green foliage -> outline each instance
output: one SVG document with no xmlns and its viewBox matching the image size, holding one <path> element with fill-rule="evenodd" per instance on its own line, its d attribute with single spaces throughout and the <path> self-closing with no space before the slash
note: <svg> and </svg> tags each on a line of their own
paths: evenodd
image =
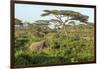
<svg viewBox="0 0 100 69">
<path fill-rule="evenodd" d="M 60 15 L 62 17 L 68 17 L 66 16 L 71 17 L 73 17 L 70 19 L 79 20 L 83 22 L 86 22 L 87 21 L 89 17 L 78 12 L 70 10 L 44 10 L 44 13 L 40 16 L 47 16 L 51 14 L 54 15 Z M 58 18 L 59 20 L 59 17 Z"/>
<path fill-rule="evenodd" d="M 38 64 L 55 64 L 67 62 L 68 63 L 76 62 L 80 62 L 93 61 L 94 59 L 94 34 L 93 36 L 94 32 L 93 33 L 94 29 L 94 25 L 90 24 L 89 24 L 86 26 L 82 25 L 74 26 L 75 27 L 71 26 L 64 26 L 67 28 L 65 28 L 67 33 L 68 33 L 67 37 L 65 36 L 62 28 L 56 30 L 58 31 L 55 31 L 55 29 L 50 29 L 47 25 L 46 28 L 48 28 L 44 30 L 43 28 L 44 26 L 35 25 L 33 24 L 26 28 L 20 28 L 20 27 L 15 29 L 15 64 L 17 65 L 21 65 Z M 46 40 L 45 41 L 47 45 L 47 47 L 39 50 L 30 50 L 29 47 L 30 47 L 32 43 L 41 42 L 42 40 Z M 49 32 L 43 36 L 42 36 L 41 32 L 42 33 L 45 31 Z M 45 35 L 45 39 L 44 37 Z"/>
<path fill-rule="evenodd" d="M 16 18 L 15 19 L 15 25 L 23 25 L 22 21 Z"/>
</svg>

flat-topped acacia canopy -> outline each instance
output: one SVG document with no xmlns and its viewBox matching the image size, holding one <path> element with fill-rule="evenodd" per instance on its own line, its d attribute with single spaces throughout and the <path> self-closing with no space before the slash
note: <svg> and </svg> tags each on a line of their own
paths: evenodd
<svg viewBox="0 0 100 69">
<path fill-rule="evenodd" d="M 47 16 L 51 14 L 56 16 L 57 18 L 61 19 L 63 17 L 68 17 L 69 18 L 70 16 L 70 19 L 78 20 L 84 22 L 86 22 L 88 20 L 89 16 L 85 15 L 75 11 L 69 10 L 44 10 L 44 13 L 40 16 Z"/>
</svg>

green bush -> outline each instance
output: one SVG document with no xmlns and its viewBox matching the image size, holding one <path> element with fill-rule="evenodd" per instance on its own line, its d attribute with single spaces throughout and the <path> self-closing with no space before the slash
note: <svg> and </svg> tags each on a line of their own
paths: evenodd
<svg viewBox="0 0 100 69">
<path fill-rule="evenodd" d="M 80 62 L 93 61 L 94 59 L 94 42 L 93 35 L 94 37 L 93 32 L 93 28 L 92 24 L 91 26 L 86 26 L 86 27 L 80 25 L 80 26 L 71 27 L 70 25 L 70 27 L 66 27 L 67 35 L 68 33 L 67 38 L 62 31 L 63 31 L 62 29 L 58 30 L 59 34 L 53 30 L 53 33 L 52 31 L 45 35 L 45 39 L 44 37 L 40 37 L 40 34 L 39 36 L 37 35 L 33 35 L 38 33 L 34 32 L 33 28 L 25 30 L 17 29 L 15 32 L 15 64 L 17 65 L 21 65 L 38 64 L 54 64 L 66 62 L 72 63 L 70 62 Z M 46 40 L 47 48 L 42 49 L 37 51 L 38 50 L 30 50 L 29 47 L 32 43 L 37 42 L 43 41 L 41 40 Z M 86 30 L 85 32 L 84 27 Z"/>
</svg>

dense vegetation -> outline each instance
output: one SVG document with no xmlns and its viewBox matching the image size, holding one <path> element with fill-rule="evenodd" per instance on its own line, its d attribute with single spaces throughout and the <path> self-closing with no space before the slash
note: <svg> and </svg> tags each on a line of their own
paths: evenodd
<svg viewBox="0 0 100 69">
<path fill-rule="evenodd" d="M 23 26 L 24 22 L 23 25 L 21 22 L 20 26 L 16 27 L 15 28 L 15 64 L 17 65 L 21 65 L 38 64 L 55 64 L 62 63 L 67 62 L 65 63 L 80 62 L 84 62 L 93 61 L 94 59 L 94 28 L 94 24 L 92 23 L 90 23 L 86 25 L 64 25 L 64 29 L 63 27 L 51 28 L 48 25 L 48 21 L 43 21 L 39 20 L 41 21 L 36 21 L 36 23 L 28 24 L 28 26 Z M 44 40 L 46 47 L 38 49 L 31 49 L 32 47 L 31 48 L 32 43 L 35 43 L 43 41 Z M 21 21 L 16 21 L 19 22 Z M 42 44 L 41 42 L 40 45 Z M 44 23 L 46 24 L 43 24 Z"/>
</svg>

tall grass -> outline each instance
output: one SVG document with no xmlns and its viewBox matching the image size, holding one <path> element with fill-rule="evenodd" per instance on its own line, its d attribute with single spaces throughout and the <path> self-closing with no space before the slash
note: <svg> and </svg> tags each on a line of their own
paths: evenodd
<svg viewBox="0 0 100 69">
<path fill-rule="evenodd" d="M 48 46 L 49 47 L 39 50 L 30 50 L 29 48 L 32 43 L 37 42 L 38 42 L 44 39 L 44 37 L 38 36 L 37 36 L 35 32 L 31 31 L 34 29 L 32 28 L 22 29 L 18 28 L 18 30 L 16 27 L 15 34 L 15 63 L 16 65 L 20 65 L 37 64 L 53 64 L 62 63 L 67 62 L 65 63 L 80 62 L 84 62 L 93 61 L 94 59 L 94 30 L 93 25 L 88 25 L 86 26 L 81 25 L 77 26 L 70 26 L 66 27 L 67 35 L 68 33 L 67 38 L 62 31 L 64 30 L 60 29 L 59 28 L 58 32 L 54 32 L 54 30 L 52 33 L 52 31 L 45 35 L 45 39 Z M 59 31 L 59 35 L 58 33 Z"/>
</svg>

